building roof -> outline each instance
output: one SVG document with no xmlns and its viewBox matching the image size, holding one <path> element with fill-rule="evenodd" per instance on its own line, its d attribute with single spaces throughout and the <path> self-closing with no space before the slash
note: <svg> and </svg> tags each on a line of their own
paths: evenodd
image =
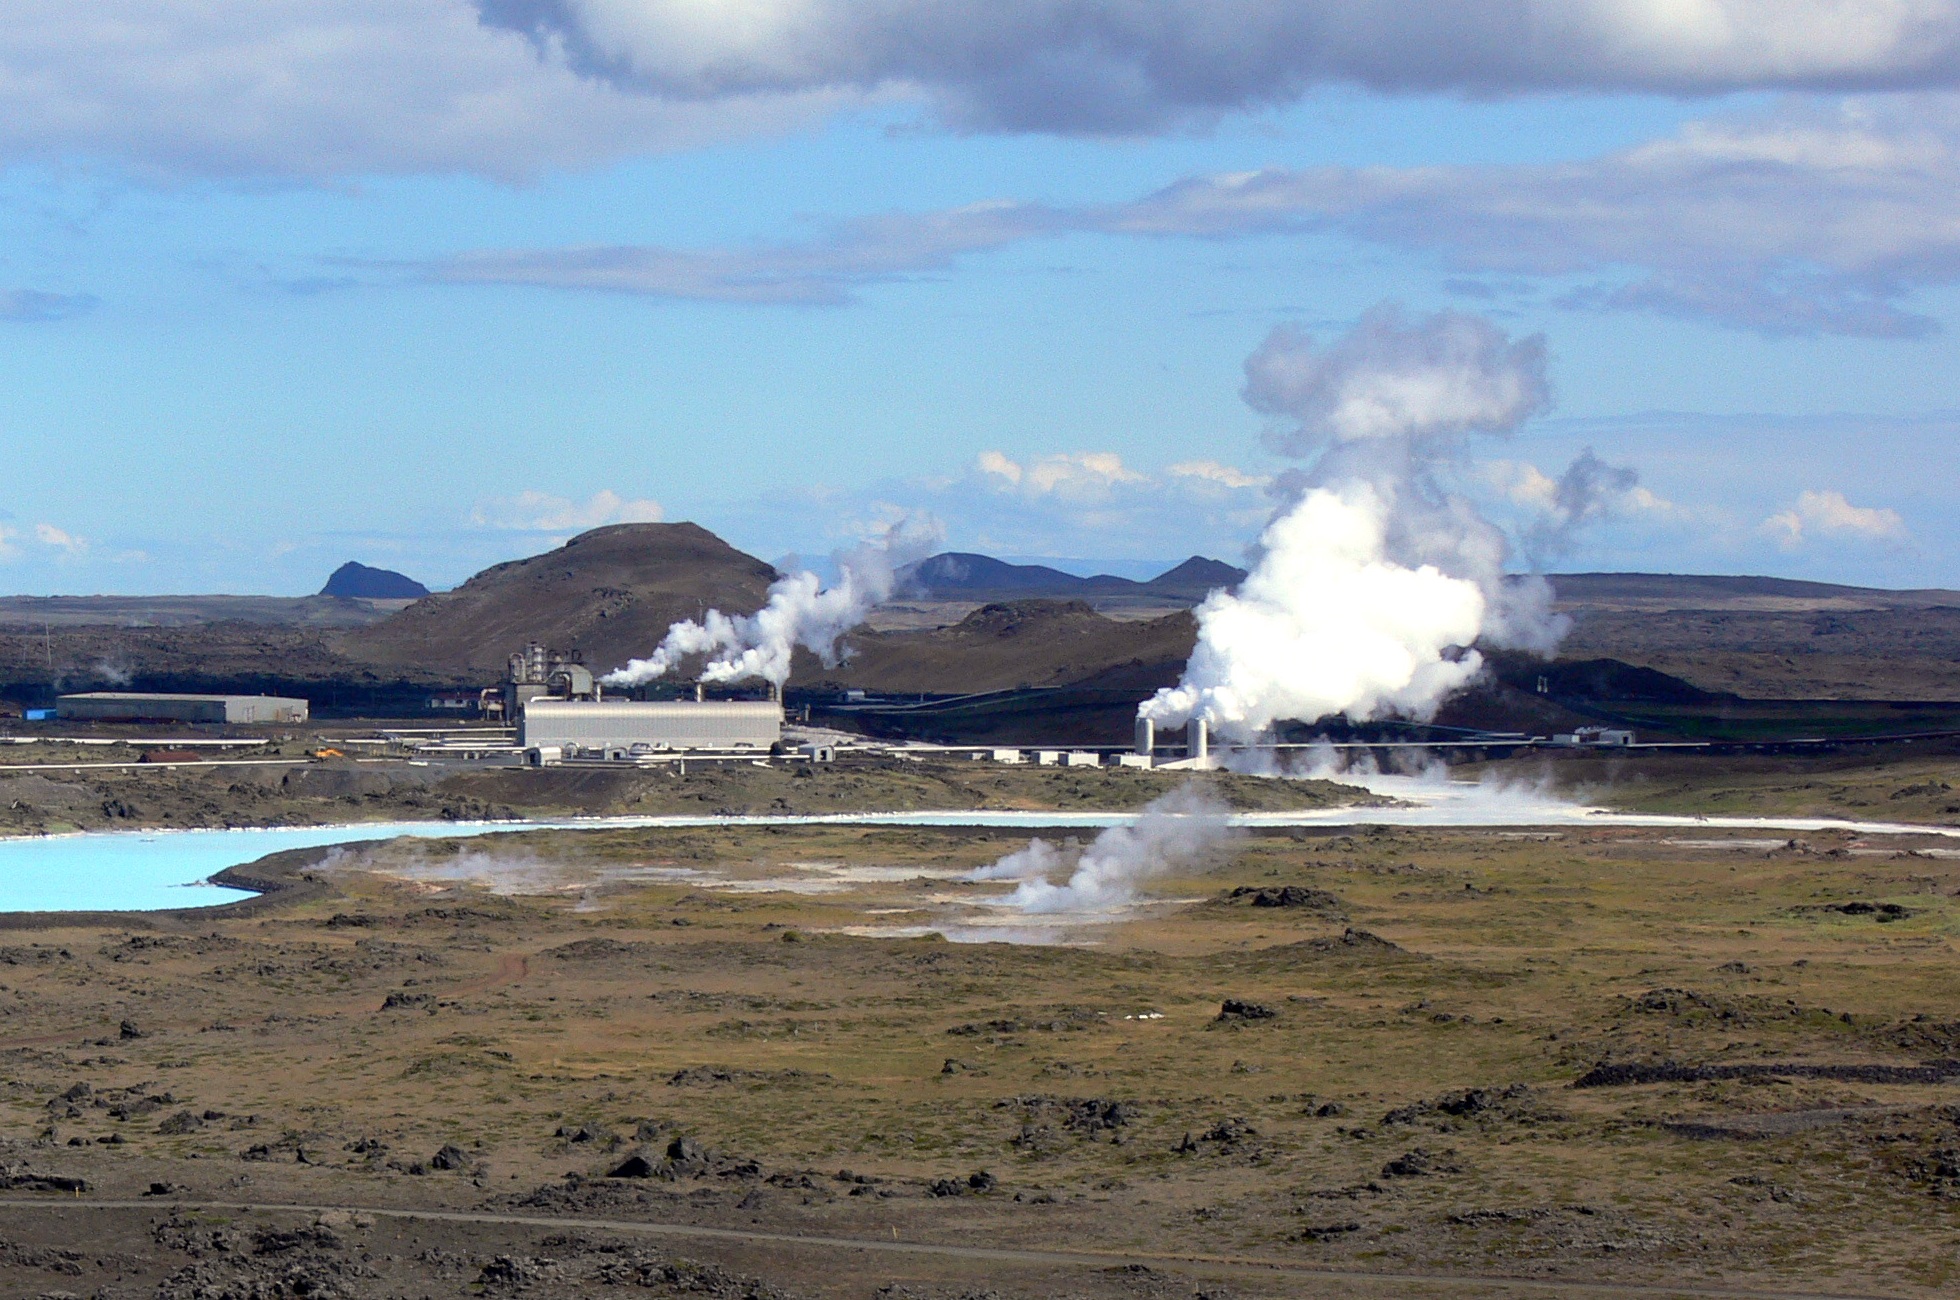
<svg viewBox="0 0 1960 1300">
<path fill-rule="evenodd" d="M 295 697 L 235 694 L 169 693 L 101 691 L 62 694 L 58 700 L 93 700 L 138 702 L 153 701 L 200 701 L 221 702 L 270 700 L 284 702 L 307 703 Z"/>
</svg>

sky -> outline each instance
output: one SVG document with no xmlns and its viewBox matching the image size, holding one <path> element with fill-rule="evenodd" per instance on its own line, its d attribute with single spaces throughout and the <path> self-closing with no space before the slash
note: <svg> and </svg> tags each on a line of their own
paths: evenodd
<svg viewBox="0 0 1960 1300">
<path fill-rule="evenodd" d="M 820 556 L 925 514 L 952 548 L 1144 577 L 1195 552 L 1238 561 L 1273 512 L 1290 463 L 1247 368 L 1274 337 L 1320 347 L 1385 302 L 1412 316 L 1471 312 L 1546 350 L 1552 406 L 1509 437 L 1465 445 L 1449 485 L 1511 533 L 1513 568 L 1757 573 L 1874 585 L 1960 587 L 1960 0 L 559 0 L 11 0 L 0 53 L 0 592 L 306 594 L 346 559 L 400 569 L 438 588 L 607 522 L 695 520 L 764 559 Z M 1602 487 L 1571 520 L 1558 490 L 1576 464 Z"/>
</svg>

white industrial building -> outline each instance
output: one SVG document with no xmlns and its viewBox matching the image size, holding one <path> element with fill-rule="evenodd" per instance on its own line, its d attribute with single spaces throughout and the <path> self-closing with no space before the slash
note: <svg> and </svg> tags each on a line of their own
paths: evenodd
<svg viewBox="0 0 1960 1300">
<path fill-rule="evenodd" d="M 310 704 L 304 699 L 267 696 L 124 692 L 87 692 L 61 695 L 57 698 L 56 717 L 67 720 L 252 724 L 307 722 Z"/>
<path fill-rule="evenodd" d="M 1552 739 L 1553 744 L 1561 746 L 1604 747 L 1619 747 L 1630 746 L 1635 743 L 1635 734 L 1632 730 L 1595 726 L 1581 726 L 1571 733 L 1555 734 Z"/>
<path fill-rule="evenodd" d="M 669 701 L 584 700 L 537 697 L 523 704 L 519 743 L 527 750 L 581 751 L 643 753 L 678 750 L 767 750 L 782 739 L 783 709 L 778 701 L 685 700 Z"/>
</svg>

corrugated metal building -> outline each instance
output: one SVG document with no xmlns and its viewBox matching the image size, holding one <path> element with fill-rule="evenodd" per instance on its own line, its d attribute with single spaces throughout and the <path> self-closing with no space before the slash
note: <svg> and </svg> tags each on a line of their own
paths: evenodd
<svg viewBox="0 0 1960 1300">
<path fill-rule="evenodd" d="M 562 747 L 588 750 L 645 749 L 767 749 L 780 740 L 783 716 L 781 704 L 773 701 L 590 701 L 536 698 L 524 704 L 520 744 L 526 748 Z"/>
<path fill-rule="evenodd" d="M 288 697 L 122 692 L 87 692 L 58 696 L 55 714 L 62 719 L 109 721 L 163 721 L 201 723 L 295 723 L 308 721 L 309 701 Z"/>
</svg>

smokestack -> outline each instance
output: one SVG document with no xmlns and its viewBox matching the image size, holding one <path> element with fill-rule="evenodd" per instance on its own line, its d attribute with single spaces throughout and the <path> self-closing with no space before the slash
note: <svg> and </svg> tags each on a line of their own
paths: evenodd
<svg viewBox="0 0 1960 1300">
<path fill-rule="evenodd" d="M 1137 717 L 1135 725 L 1135 754 L 1145 757 L 1152 756 L 1155 746 L 1155 721 L 1145 717 Z"/>
<path fill-rule="evenodd" d="M 705 698 L 705 690 L 704 683 L 697 681 L 695 689 L 695 698 L 696 702 L 702 702 Z"/>
<path fill-rule="evenodd" d="M 1208 722 L 1204 716 L 1194 716 L 1188 721 L 1186 729 L 1187 743 L 1187 755 L 1188 759 L 1201 760 L 1208 758 Z"/>
<path fill-rule="evenodd" d="M 913 559 L 922 559 L 939 540 L 939 526 L 928 517 L 912 517 L 886 530 L 883 536 L 836 557 L 840 571 L 837 583 L 826 589 L 816 574 L 805 571 L 780 578 L 770 586 L 765 606 L 754 614 L 731 616 L 716 609 L 706 610 L 699 621 L 688 619 L 674 623 L 648 658 L 633 660 L 605 678 L 613 685 L 636 685 L 659 678 L 690 656 L 707 656 L 701 679 L 725 684 L 759 677 L 780 687 L 790 675 L 794 650 L 800 646 L 817 655 L 827 667 L 838 665 L 840 639 L 892 594 L 900 566 Z"/>
</svg>

